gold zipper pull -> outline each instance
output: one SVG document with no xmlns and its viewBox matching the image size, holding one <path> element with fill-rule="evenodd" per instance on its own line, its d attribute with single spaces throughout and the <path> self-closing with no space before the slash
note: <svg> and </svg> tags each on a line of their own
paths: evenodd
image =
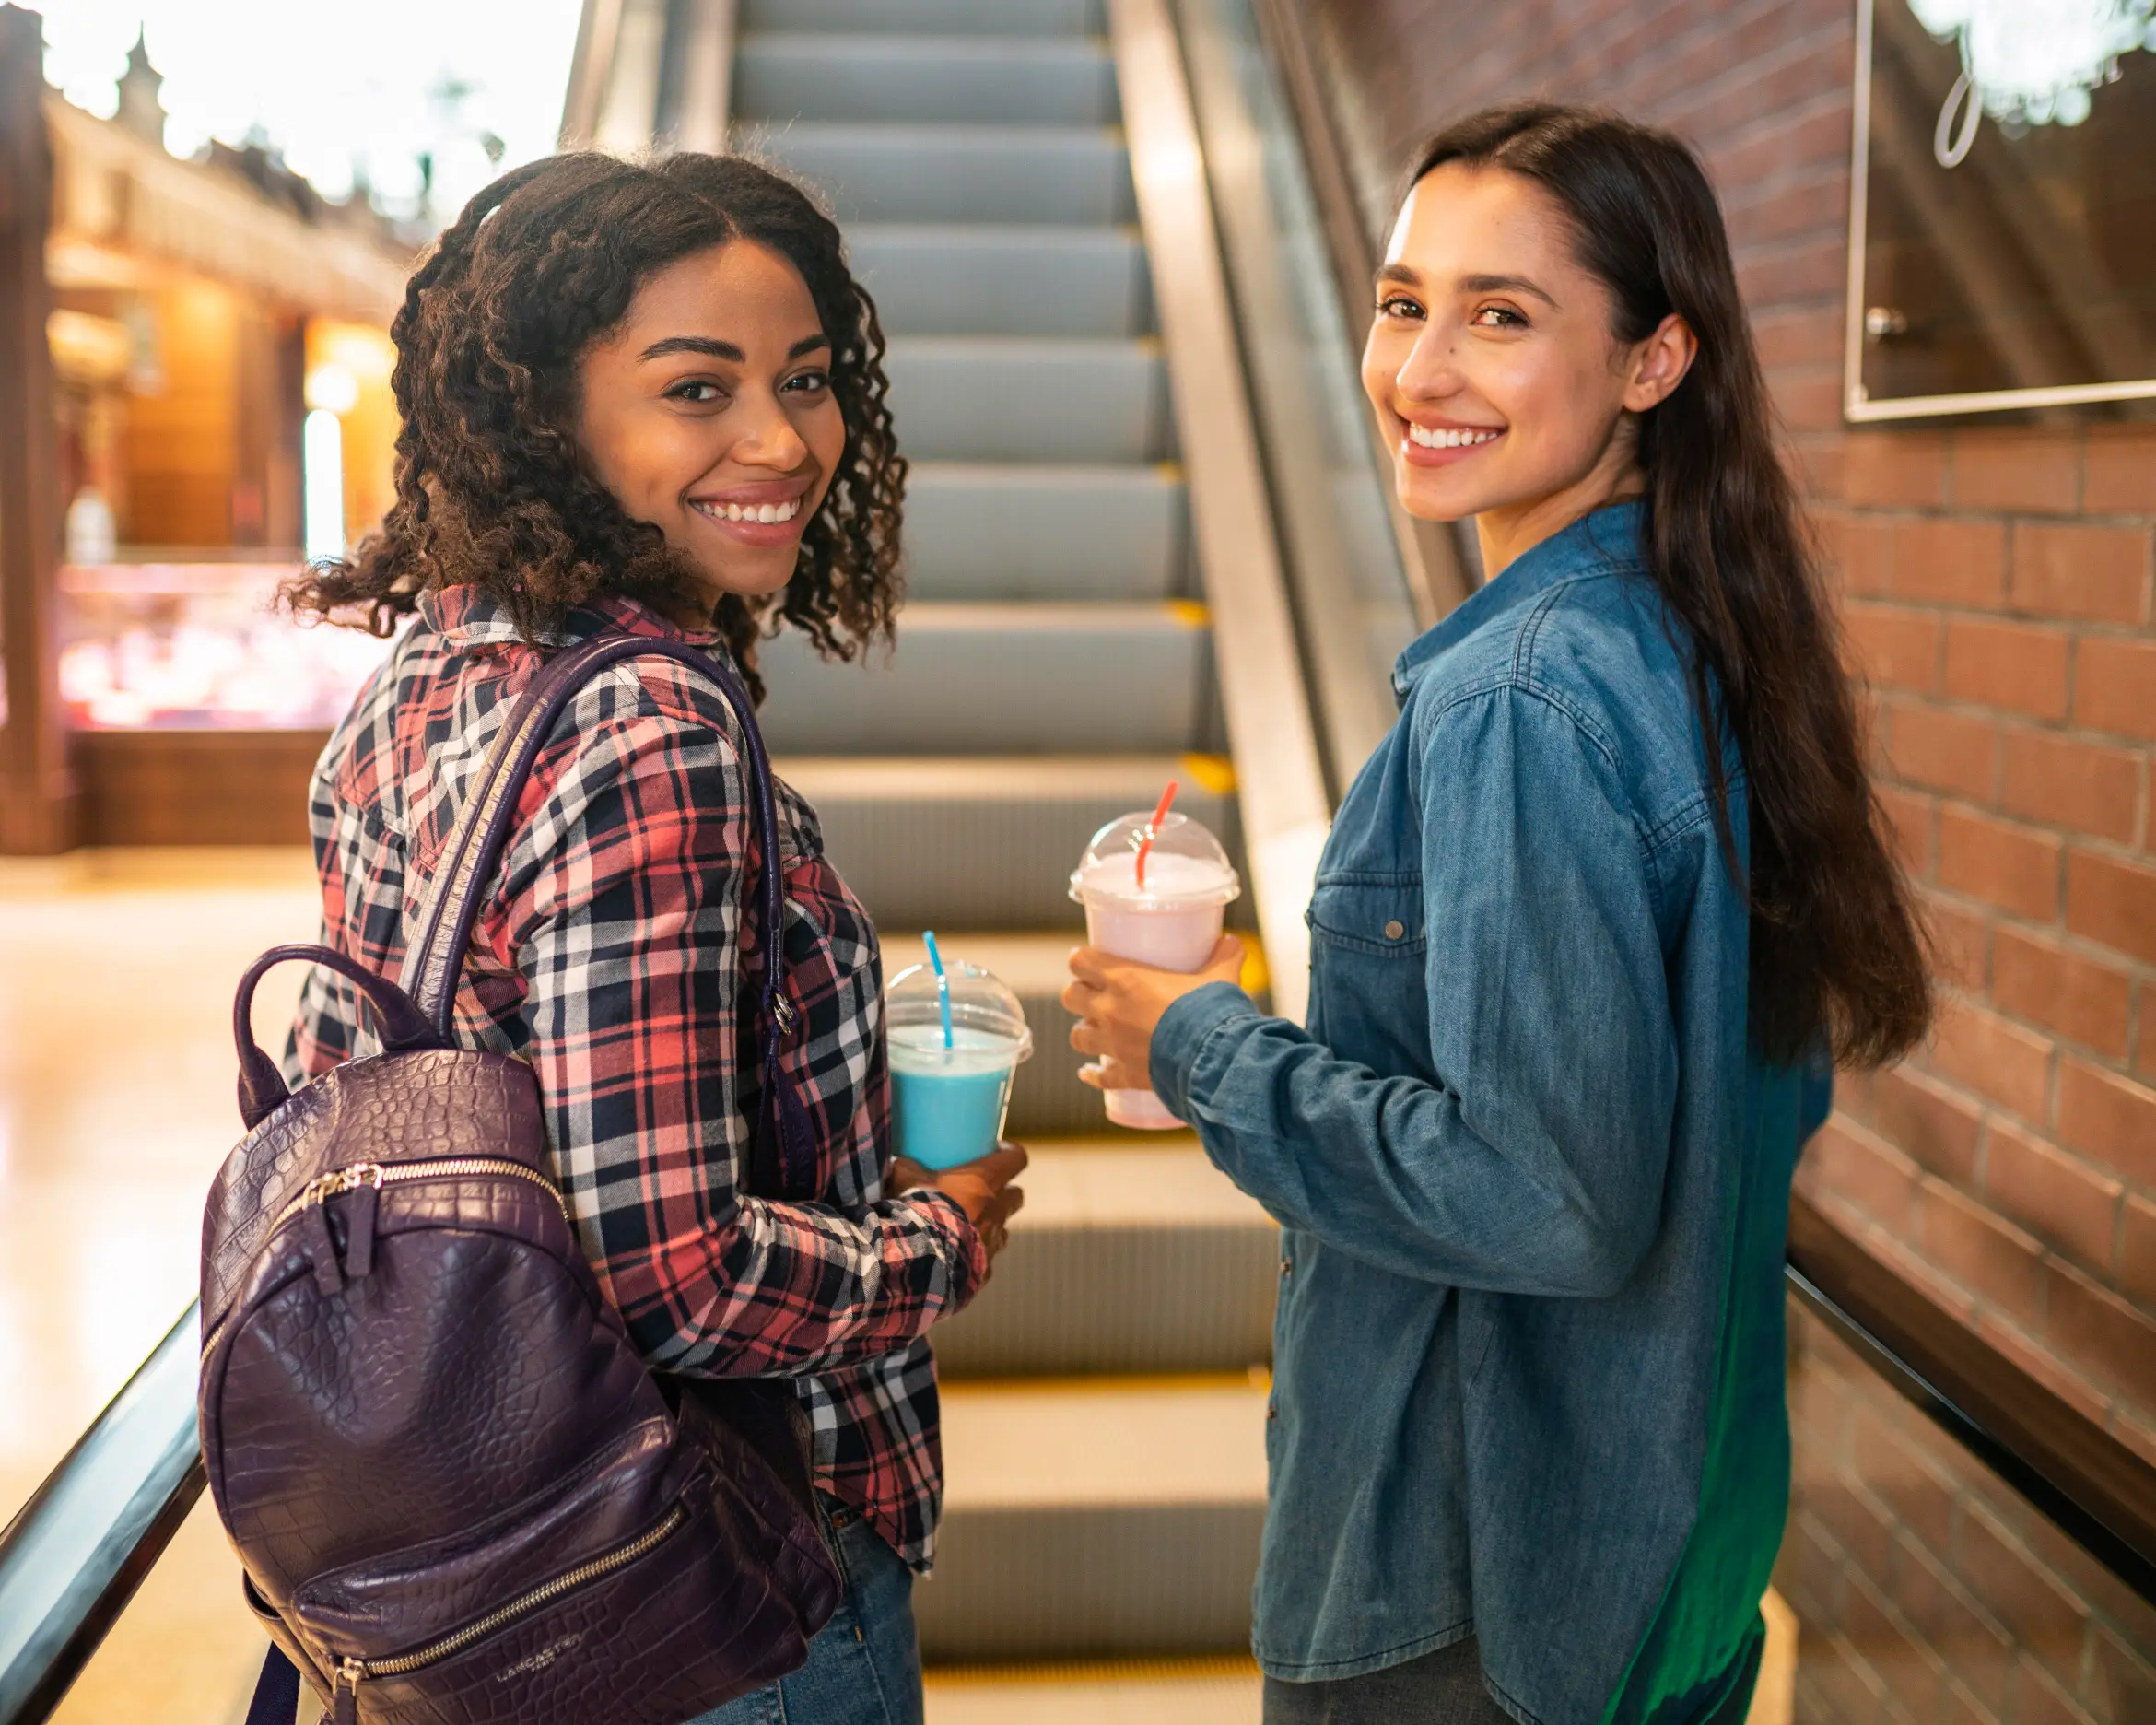
<svg viewBox="0 0 2156 1725">
<path fill-rule="evenodd" d="M 357 1704 L 358 1683 L 368 1674 L 364 1662 L 353 1656 L 341 1659 L 333 1674 L 332 1690 L 334 1725 L 359 1725 Z"/>
</svg>

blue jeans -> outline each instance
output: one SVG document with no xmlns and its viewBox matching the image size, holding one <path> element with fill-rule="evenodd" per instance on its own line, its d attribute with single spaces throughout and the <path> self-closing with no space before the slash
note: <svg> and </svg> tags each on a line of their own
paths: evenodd
<svg viewBox="0 0 2156 1725">
<path fill-rule="evenodd" d="M 913 1572 L 855 1511 L 824 1501 L 827 1531 L 844 1577 L 844 1592 L 834 1617 L 810 1642 L 808 1660 L 802 1669 L 761 1690 L 739 1697 L 696 1719 L 691 1725 L 923 1725 L 922 1668 L 911 1601 Z"/>
</svg>

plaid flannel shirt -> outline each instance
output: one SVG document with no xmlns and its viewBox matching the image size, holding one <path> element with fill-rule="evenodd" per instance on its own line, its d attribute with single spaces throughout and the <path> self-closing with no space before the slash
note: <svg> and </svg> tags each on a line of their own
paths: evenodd
<svg viewBox="0 0 2156 1725">
<path fill-rule="evenodd" d="M 652 657 L 617 665 L 584 686 L 537 758 L 503 863 L 479 917 L 455 1007 L 460 1042 L 522 1057 L 536 1072 L 556 1171 L 588 1259 L 653 1367 L 693 1376 L 791 1376 L 814 1419 L 818 1484 L 860 1512 L 915 1567 L 929 1566 L 942 1493 L 937 1392 L 926 1330 L 968 1299 L 987 1273 L 980 1238 L 954 1201 L 926 1191 L 885 1197 L 888 1094 L 873 925 L 823 855 L 814 812 L 782 781 L 774 784 L 786 881 L 787 995 L 801 1015 L 783 1056 L 821 1141 L 820 1202 L 781 1203 L 745 1191 L 756 1063 L 741 954 L 767 933 L 744 922 L 744 861 L 754 849 L 737 722 L 715 686 L 674 662 Z M 328 944 L 393 978 L 468 788 L 541 656 L 475 588 L 423 594 L 418 616 L 331 738 L 312 780 L 311 820 Z M 349 983 L 318 968 L 307 980 L 287 1064 L 295 1082 L 376 1047 Z M 602 598 L 571 620 L 570 640 L 607 628 L 677 639 L 683 632 L 631 601 Z"/>
</svg>

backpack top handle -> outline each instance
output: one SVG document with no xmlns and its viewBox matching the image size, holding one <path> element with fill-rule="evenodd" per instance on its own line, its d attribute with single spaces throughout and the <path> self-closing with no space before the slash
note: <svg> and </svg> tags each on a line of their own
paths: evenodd
<svg viewBox="0 0 2156 1725">
<path fill-rule="evenodd" d="M 567 648 L 547 662 L 516 702 L 451 832 L 435 889 L 396 984 L 376 976 L 345 955 L 322 946 L 287 945 L 266 953 L 244 976 L 235 1003 L 234 1031 L 240 1063 L 240 1097 L 243 1120 L 251 1129 L 289 1096 L 275 1063 L 252 1041 L 251 999 L 260 976 L 276 963 L 304 957 L 352 980 L 380 1014 L 385 1052 L 452 1047 L 455 994 L 483 897 L 514 829 L 519 803 L 533 765 L 563 713 L 586 682 L 625 660 L 646 656 L 668 657 L 711 680 L 739 722 L 755 827 L 764 861 L 757 883 L 764 959 L 759 993 L 763 1062 L 756 1152 L 772 1159 L 782 1196 L 808 1196 L 815 1188 L 815 1153 L 805 1112 L 779 1067 L 779 1045 L 795 1015 L 784 996 L 784 882 L 769 763 L 748 695 L 723 663 L 706 650 L 675 639 L 609 632 Z"/>
</svg>

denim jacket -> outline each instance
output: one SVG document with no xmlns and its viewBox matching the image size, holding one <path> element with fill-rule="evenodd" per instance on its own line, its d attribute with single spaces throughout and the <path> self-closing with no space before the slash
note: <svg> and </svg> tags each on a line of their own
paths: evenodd
<svg viewBox="0 0 2156 1725">
<path fill-rule="evenodd" d="M 1553 1725 L 1694 1720 L 1719 1704 L 1748 1654 L 1786 1516 L 1783 1262 L 1789 1183 L 1799 1144 L 1825 1113 L 1826 1076 L 1763 1064 L 1746 1038 L 1748 908 L 1722 854 L 1677 625 L 1641 564 L 1642 505 L 1600 510 L 1533 548 L 1406 651 L 1394 675 L 1402 715 L 1344 798 L 1315 884 L 1309 1028 L 1260 1015 L 1238 989 L 1215 983 L 1175 1003 L 1151 1042 L 1152 1081 L 1220 1167 L 1283 1225 L 1269 1452 L 1271 1493 L 1256 1593 L 1256 1653 L 1268 1673 L 1302 1681 L 1360 1675 L 1476 1635 L 1487 1681 L 1514 1718 Z M 1728 743 L 1731 824 L 1740 860 L 1747 839 L 1742 763 Z"/>
</svg>

